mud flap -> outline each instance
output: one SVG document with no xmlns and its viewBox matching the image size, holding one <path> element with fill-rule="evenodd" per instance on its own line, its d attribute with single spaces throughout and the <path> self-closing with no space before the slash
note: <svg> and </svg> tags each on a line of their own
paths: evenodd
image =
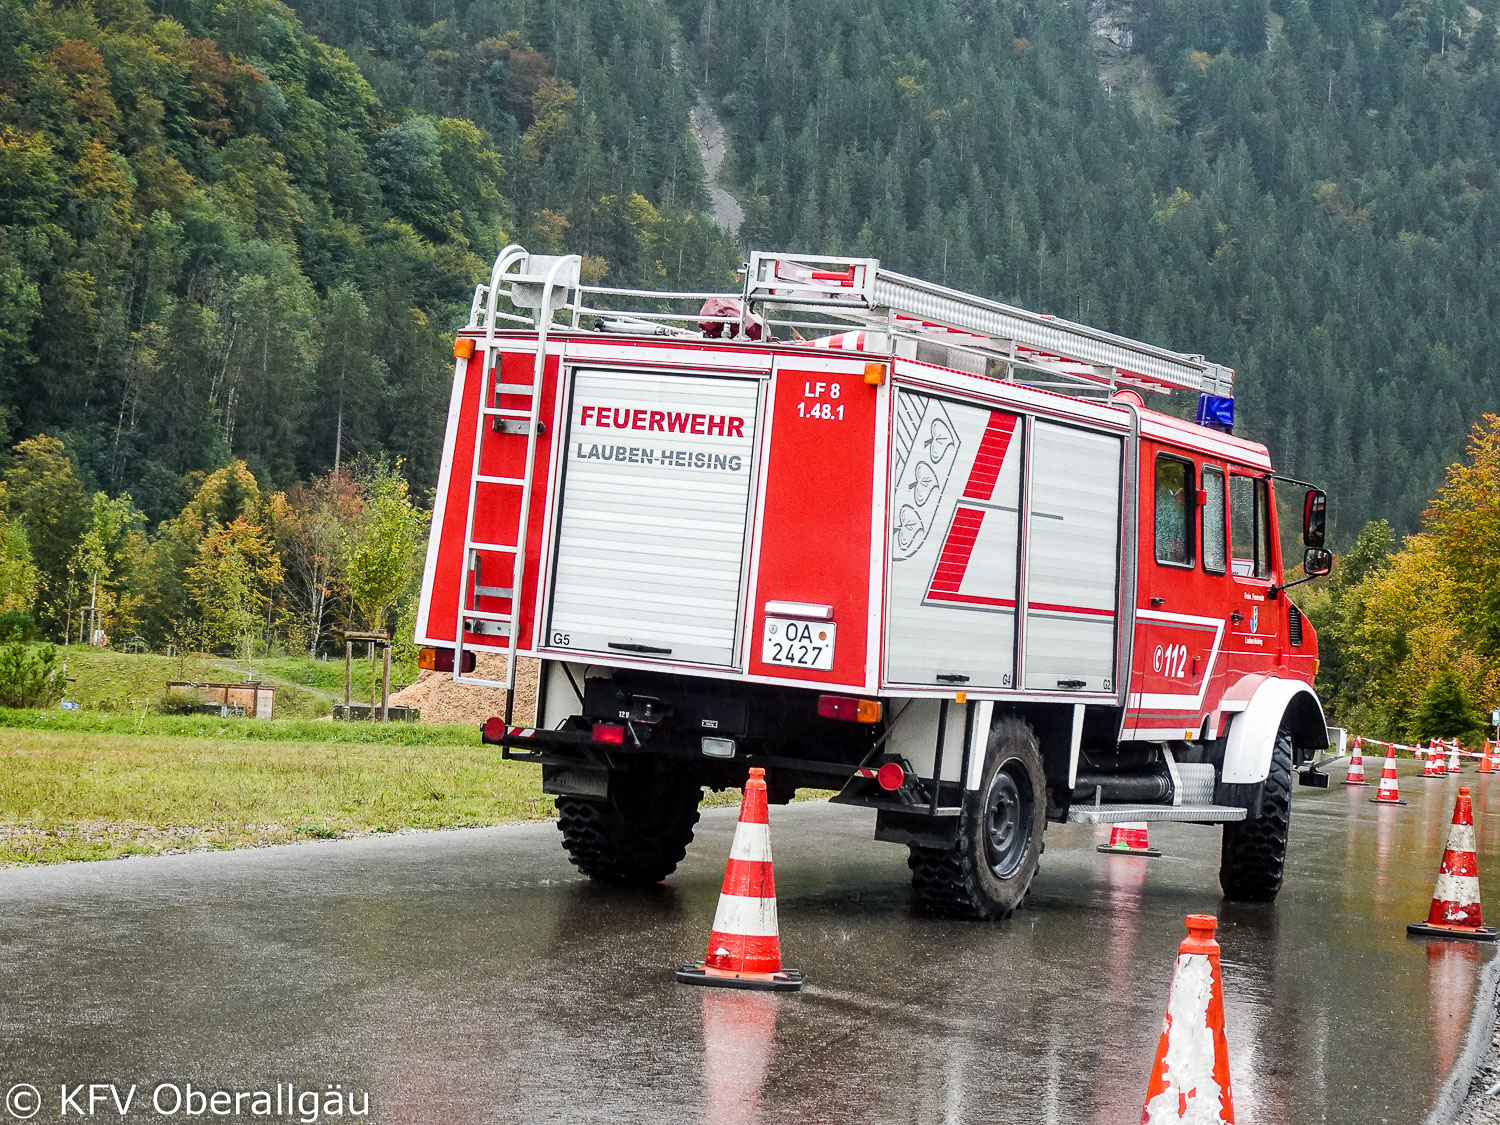
<svg viewBox="0 0 1500 1125">
<path fill-rule="evenodd" d="M 874 838 L 879 841 L 933 848 L 945 848 L 951 846 L 957 838 L 959 819 L 956 815 L 936 816 L 920 812 L 909 813 L 885 809 L 880 809 L 877 814 Z"/>
<path fill-rule="evenodd" d="M 589 768 L 581 766 L 560 766 L 544 765 L 542 771 L 542 792 L 553 795 L 578 797 L 602 800 L 608 796 L 608 771 L 601 768 Z"/>
</svg>

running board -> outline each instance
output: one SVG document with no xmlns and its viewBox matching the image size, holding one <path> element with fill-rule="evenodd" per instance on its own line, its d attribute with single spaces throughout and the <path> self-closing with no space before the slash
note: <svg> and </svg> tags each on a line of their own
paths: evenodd
<svg viewBox="0 0 1500 1125">
<path fill-rule="evenodd" d="M 1067 818 L 1068 823 L 1112 824 L 1124 822 L 1146 822 L 1159 821 L 1182 822 L 1236 822 L 1246 819 L 1245 808 L 1210 804 L 1177 806 L 1140 804 L 1072 805 Z"/>
</svg>

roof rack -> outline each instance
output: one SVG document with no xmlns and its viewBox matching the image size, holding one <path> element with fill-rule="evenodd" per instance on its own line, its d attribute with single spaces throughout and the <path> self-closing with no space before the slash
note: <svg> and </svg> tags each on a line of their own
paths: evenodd
<svg viewBox="0 0 1500 1125">
<path fill-rule="evenodd" d="M 1123 386 L 1150 392 L 1190 391 L 1225 399 L 1233 398 L 1234 371 L 1198 355 L 1179 353 L 1068 320 L 1036 313 L 882 268 L 878 259 L 755 251 L 749 255 L 740 294 L 643 290 L 583 284 L 578 257 L 532 255 L 516 245 L 503 251 L 489 284 L 476 287 L 469 327 L 496 330 L 498 320 L 537 328 L 565 314 L 573 328 L 584 328 L 584 318 L 601 331 L 701 337 L 704 323 L 723 324 L 727 335 L 742 336 L 751 314 L 761 313 L 772 330 L 790 329 L 800 342 L 897 354 L 1074 394 L 1108 394 Z M 741 301 L 734 315 L 704 315 L 701 302 L 714 297 Z M 519 315 L 496 310 L 496 297 L 505 296 Z M 830 333 L 820 339 L 802 335 L 806 331 Z"/>
</svg>

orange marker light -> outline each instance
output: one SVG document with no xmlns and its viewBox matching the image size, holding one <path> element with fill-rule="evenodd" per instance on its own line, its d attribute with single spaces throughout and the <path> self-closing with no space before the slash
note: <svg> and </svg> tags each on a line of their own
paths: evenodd
<svg viewBox="0 0 1500 1125">
<path fill-rule="evenodd" d="M 886 376 L 886 368 L 884 364 L 878 363 L 866 363 L 864 367 L 864 382 L 869 385 L 879 386 L 884 384 Z"/>
<path fill-rule="evenodd" d="M 453 351 L 454 358 L 465 359 L 470 359 L 474 355 L 475 347 L 474 339 L 464 337 L 460 337 L 455 340 Z"/>
</svg>

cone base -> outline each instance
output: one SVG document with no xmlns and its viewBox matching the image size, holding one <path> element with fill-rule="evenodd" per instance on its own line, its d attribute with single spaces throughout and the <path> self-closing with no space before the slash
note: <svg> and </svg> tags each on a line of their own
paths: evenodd
<svg viewBox="0 0 1500 1125">
<path fill-rule="evenodd" d="M 1441 926 L 1423 922 L 1408 924 L 1407 933 L 1411 936 L 1455 940 L 1496 941 L 1500 937 L 1500 930 L 1482 926 L 1471 928 Z"/>
<path fill-rule="evenodd" d="M 1403 800 L 1385 800 L 1378 797 L 1373 797 L 1369 799 L 1371 803 L 1375 803 L 1391 805 L 1405 805 L 1408 803 Z"/>
<path fill-rule="evenodd" d="M 706 970 L 702 963 L 682 967 L 675 971 L 675 978 L 679 983 L 753 990 L 778 991 L 799 991 L 805 983 L 805 977 L 799 970 L 784 969 L 772 974 L 734 973 Z"/>
<path fill-rule="evenodd" d="M 1122 846 L 1114 846 L 1107 844 L 1102 844 L 1095 847 L 1099 853 L 1137 856 L 1151 858 L 1160 857 L 1162 853 L 1158 850 L 1151 847 L 1139 849 Z"/>
<path fill-rule="evenodd" d="M 1356 780 L 1352 781 L 1346 779 L 1341 783 L 1346 786 L 1365 786 L 1369 784 L 1366 780 Z"/>
</svg>

